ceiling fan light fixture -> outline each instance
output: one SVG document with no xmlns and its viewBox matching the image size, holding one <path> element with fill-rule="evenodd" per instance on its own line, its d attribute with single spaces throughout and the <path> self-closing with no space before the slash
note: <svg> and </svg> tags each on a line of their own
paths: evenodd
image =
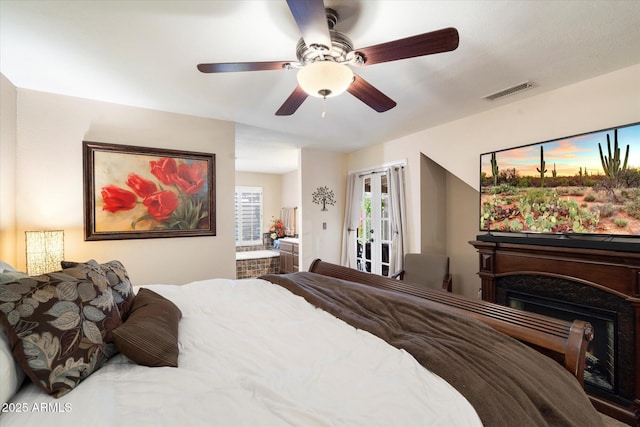
<svg viewBox="0 0 640 427">
<path fill-rule="evenodd" d="M 297 74 L 297 79 L 300 86 L 308 95 L 321 98 L 331 97 L 336 96 L 345 92 L 354 79 L 354 75 L 352 71 L 348 66 L 332 61 L 318 61 L 309 64 L 300 69 Z"/>
</svg>

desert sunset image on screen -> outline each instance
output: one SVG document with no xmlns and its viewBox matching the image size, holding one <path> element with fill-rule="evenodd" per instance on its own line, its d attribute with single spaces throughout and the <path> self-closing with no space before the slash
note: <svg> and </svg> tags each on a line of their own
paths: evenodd
<svg viewBox="0 0 640 427">
<path fill-rule="evenodd" d="M 526 232 L 564 234 L 593 234 L 623 236 L 640 236 L 640 123 L 628 125 L 482 154 L 480 158 L 480 230 L 521 233 Z"/>
</svg>

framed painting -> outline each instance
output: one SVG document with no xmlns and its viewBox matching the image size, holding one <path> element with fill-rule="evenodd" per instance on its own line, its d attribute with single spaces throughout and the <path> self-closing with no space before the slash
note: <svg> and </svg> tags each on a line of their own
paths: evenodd
<svg viewBox="0 0 640 427">
<path fill-rule="evenodd" d="M 85 240 L 104 240 L 207 236 L 216 235 L 215 214 L 215 154 L 100 143 L 83 141 L 84 205 Z"/>
</svg>

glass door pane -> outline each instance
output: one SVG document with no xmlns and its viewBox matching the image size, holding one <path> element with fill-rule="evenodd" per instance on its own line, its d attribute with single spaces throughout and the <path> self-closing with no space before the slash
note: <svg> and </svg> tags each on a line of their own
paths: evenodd
<svg viewBox="0 0 640 427">
<path fill-rule="evenodd" d="M 357 266 L 358 270 L 370 272 L 372 267 L 371 260 L 371 229 L 372 225 L 371 220 L 371 178 L 365 178 L 363 181 L 364 188 L 362 193 L 363 195 L 360 207 L 360 219 L 357 232 L 357 250 L 356 254 L 357 260 Z"/>
<path fill-rule="evenodd" d="M 376 173 L 364 178 L 363 183 L 363 193 L 360 209 L 360 222 L 358 227 L 356 243 L 357 247 L 357 266 L 359 270 L 387 276 L 391 274 L 389 270 L 389 250 L 391 243 L 391 232 L 390 215 L 388 211 L 388 187 L 386 174 Z"/>
<path fill-rule="evenodd" d="M 379 202 L 380 214 L 380 223 L 379 227 L 380 231 L 380 249 L 381 253 L 380 258 L 380 275 L 388 276 L 394 272 L 389 272 L 389 252 L 392 238 L 391 235 L 391 222 L 389 208 L 389 196 L 387 178 L 387 174 L 380 174 L 380 198 Z"/>
</svg>

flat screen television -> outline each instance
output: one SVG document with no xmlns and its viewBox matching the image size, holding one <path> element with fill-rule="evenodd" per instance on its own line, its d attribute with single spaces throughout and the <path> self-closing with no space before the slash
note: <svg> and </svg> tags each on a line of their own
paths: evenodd
<svg viewBox="0 0 640 427">
<path fill-rule="evenodd" d="M 535 234 L 535 237 L 546 237 L 603 238 L 598 240 L 615 240 L 619 237 L 640 237 L 640 122 L 627 125 L 481 154 L 480 159 L 480 230 L 492 234 L 511 236 Z"/>
</svg>

